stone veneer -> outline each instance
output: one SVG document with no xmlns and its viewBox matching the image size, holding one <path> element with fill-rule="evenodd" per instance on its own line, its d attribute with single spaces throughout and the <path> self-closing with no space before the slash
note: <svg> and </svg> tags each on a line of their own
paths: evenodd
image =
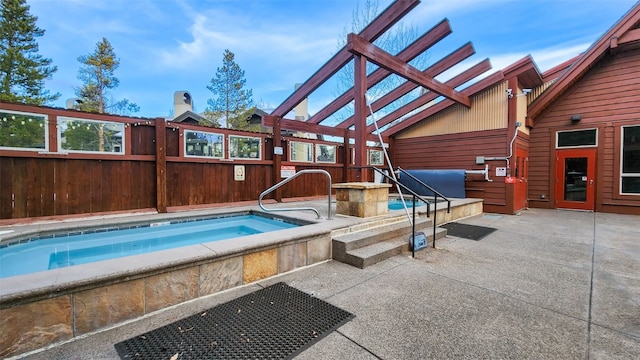
<svg viewBox="0 0 640 360">
<path fill-rule="evenodd" d="M 19 299 L 10 304 L 6 302 L 0 304 L 0 350 L 0 358 L 17 355 L 114 325 L 172 305 L 266 278 L 284 272 L 331 259 L 331 236 L 328 230 L 325 234 L 316 234 L 310 237 L 285 241 L 274 246 L 255 249 L 248 248 L 221 258 L 197 262 L 192 265 L 155 270 L 151 274 L 125 277 L 119 281 L 111 280 L 82 287 L 51 298 Z"/>
<path fill-rule="evenodd" d="M 353 183 L 342 183 L 331 185 L 336 191 L 336 214 L 361 217 L 363 218 L 381 215 L 388 213 L 388 191 L 391 186 L 390 184 L 378 183 L 357 182 Z"/>
</svg>

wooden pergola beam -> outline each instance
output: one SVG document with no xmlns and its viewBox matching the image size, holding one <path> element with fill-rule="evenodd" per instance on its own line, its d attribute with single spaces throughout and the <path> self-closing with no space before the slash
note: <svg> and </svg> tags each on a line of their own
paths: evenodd
<svg viewBox="0 0 640 360">
<path fill-rule="evenodd" d="M 449 69 L 475 53 L 472 43 L 468 43 L 434 64 L 422 72 L 429 76 L 434 77 Z M 407 81 L 371 104 L 372 110 L 375 112 L 379 110 L 418 87 L 414 82 Z M 354 117 L 351 116 L 336 125 L 336 127 L 347 128 L 353 125 Z"/>
<path fill-rule="evenodd" d="M 281 119 L 277 116 L 267 115 L 262 118 L 262 126 L 273 127 L 279 120 L 280 128 L 282 129 L 325 135 L 334 136 L 342 138 L 345 136 L 345 129 L 341 129 L 333 127 L 315 124 L 310 124 L 301 121 L 288 119 Z M 379 142 L 377 135 L 371 134 L 366 134 L 366 140 L 369 141 Z M 350 138 L 355 138 L 355 132 L 352 130 L 348 130 L 347 135 Z M 390 138 L 383 136 L 383 141 L 388 142 Z"/>
<path fill-rule="evenodd" d="M 380 134 L 384 137 L 387 137 L 392 134 L 395 134 L 443 110 L 457 103 L 449 99 L 444 99 L 444 100 L 422 111 L 417 113 L 397 124 L 387 129 Z M 468 88 L 463 90 L 462 93 L 471 96 L 479 92 L 504 80 L 503 72 L 499 71 L 472 85 Z"/>
<path fill-rule="evenodd" d="M 431 92 L 429 92 L 408 103 L 383 117 L 377 121 L 379 127 L 383 127 L 404 115 L 434 100 L 441 95 Z M 486 59 L 481 62 L 468 69 L 449 80 L 445 84 L 455 88 L 469 81 L 487 71 L 491 69 L 491 64 L 489 59 Z M 373 132 L 376 126 L 372 124 L 367 127 L 367 132 Z"/>
<path fill-rule="evenodd" d="M 353 55 L 347 51 L 345 46 L 306 81 L 270 114 L 274 116 L 284 116 L 326 81 L 348 62 Z M 395 1 L 386 9 L 364 29 L 360 33 L 361 36 L 368 41 L 374 41 L 396 23 L 405 15 L 419 4 L 421 0 L 404 0 L 400 1 Z"/>
<path fill-rule="evenodd" d="M 348 34 L 347 50 L 355 54 L 361 55 L 365 57 L 370 61 L 381 67 L 393 72 L 399 76 L 416 83 L 447 98 L 463 105 L 467 107 L 471 107 L 471 101 L 469 97 L 454 90 L 455 89 L 440 82 L 431 77 L 424 74 L 416 68 L 381 49 L 360 36 L 352 33 Z"/>
<path fill-rule="evenodd" d="M 449 21 L 446 19 L 439 23 L 396 55 L 400 59 L 407 62 L 412 60 L 447 36 L 452 32 Z M 329 104 L 308 119 L 307 122 L 318 124 L 337 111 L 354 99 L 354 89 L 353 87 L 342 94 Z M 384 68 L 378 68 L 367 77 L 367 87 L 370 88 L 382 81 L 392 73 Z"/>
</svg>

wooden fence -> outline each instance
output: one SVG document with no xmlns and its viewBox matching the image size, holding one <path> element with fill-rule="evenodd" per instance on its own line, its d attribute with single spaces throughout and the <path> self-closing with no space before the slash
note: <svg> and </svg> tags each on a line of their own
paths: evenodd
<svg viewBox="0 0 640 360">
<path fill-rule="evenodd" d="M 180 123 L 166 122 L 162 119 L 146 119 L 87 113 L 64 109 L 0 103 L 0 116 L 16 116 L 46 117 L 47 139 L 40 148 L 22 148 L 3 144 L 2 136 L 7 134 L 8 128 L 0 123 L 0 220 L 78 214 L 154 209 L 164 213 L 167 208 L 257 200 L 260 193 L 280 180 L 280 166 L 295 166 L 296 171 L 311 168 L 326 169 L 332 176 L 333 182 L 347 182 L 354 170 L 343 163 L 351 157 L 344 145 L 317 140 L 293 138 L 281 138 L 282 155 L 274 155 L 273 136 L 268 133 L 254 133 L 204 127 Z M 74 120 L 124 124 L 122 137 L 123 149 L 116 146 L 114 152 L 61 150 L 62 135 L 61 122 Z M 224 137 L 226 145 L 230 136 L 260 138 L 260 158 L 229 158 L 228 148 L 222 158 L 186 156 L 185 136 L 187 132 L 213 132 Z M 275 195 L 277 199 L 326 195 L 328 182 L 324 176 L 312 174 L 292 180 Z M 335 163 L 291 162 L 288 146 L 290 141 L 329 145 L 335 149 Z"/>
</svg>

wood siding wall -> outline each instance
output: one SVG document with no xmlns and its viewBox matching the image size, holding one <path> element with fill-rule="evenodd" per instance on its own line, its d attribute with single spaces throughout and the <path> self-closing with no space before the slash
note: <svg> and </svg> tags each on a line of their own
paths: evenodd
<svg viewBox="0 0 640 360">
<path fill-rule="evenodd" d="M 535 126 L 530 132 L 529 177 L 529 191 L 530 207 L 555 208 L 555 140 L 557 131 L 598 128 L 597 176 L 596 181 L 596 211 L 631 213 L 640 214 L 640 196 L 628 195 L 620 195 L 618 190 L 619 174 L 620 138 L 621 125 L 640 125 L 640 49 L 606 56 L 594 67 L 590 70 L 565 93 L 535 119 Z M 573 124 L 570 119 L 573 114 L 580 114 L 583 120 Z"/>
<path fill-rule="evenodd" d="M 397 135 L 396 138 L 403 139 L 416 137 L 440 135 L 507 128 L 507 119 L 508 99 L 506 95 L 507 81 L 500 84 L 480 93 L 472 98 L 472 108 L 467 108 L 462 105 L 457 104 L 426 119 Z"/>
<path fill-rule="evenodd" d="M 51 149 L 44 151 L 28 151 L 9 149 L 0 149 L 0 220 L 66 215 L 153 209 L 159 206 L 157 171 L 156 123 L 152 120 L 82 113 L 69 110 L 1 103 L 1 109 L 47 115 L 54 130 L 56 116 L 63 116 L 121 122 L 127 124 L 125 131 L 125 155 L 116 155 L 108 153 L 59 153 Z M 166 169 L 166 206 L 181 207 L 257 200 L 260 193 L 274 184 L 274 179 L 281 169 L 274 169 L 272 138 L 267 134 L 242 133 L 183 124 L 169 124 L 165 130 L 166 161 L 159 164 Z M 263 137 L 263 160 L 245 160 L 237 159 L 233 161 L 182 156 L 183 129 Z M 281 198 L 326 196 L 328 187 L 327 177 L 321 174 L 306 174 L 281 187 Z M 294 165 L 297 171 L 305 169 L 325 169 L 331 174 L 333 183 L 347 181 L 343 162 L 346 157 L 342 144 L 336 144 L 337 164 L 292 163 L 282 159 L 282 165 Z M 245 180 L 237 182 L 234 178 L 234 165 L 245 165 Z M 369 176 L 373 179 L 373 172 L 369 170 Z M 286 149 L 286 139 L 281 145 Z"/>
<path fill-rule="evenodd" d="M 476 165 L 476 156 L 495 157 L 503 157 L 508 155 L 507 129 L 491 130 L 434 136 L 396 139 L 393 144 L 393 164 L 404 169 L 484 169 L 484 165 Z M 488 182 L 484 181 L 482 175 L 469 175 L 465 184 L 467 197 L 484 199 L 484 210 L 488 212 L 496 212 L 503 213 L 508 212 L 506 201 L 506 187 L 503 177 L 489 177 L 496 181 Z M 495 174 L 495 167 L 505 167 L 505 161 L 489 161 L 490 173 Z"/>
</svg>

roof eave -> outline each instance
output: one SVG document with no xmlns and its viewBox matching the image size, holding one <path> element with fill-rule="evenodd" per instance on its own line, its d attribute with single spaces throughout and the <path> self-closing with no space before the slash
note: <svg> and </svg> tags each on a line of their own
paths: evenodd
<svg viewBox="0 0 640 360">
<path fill-rule="evenodd" d="M 629 11 L 608 31 L 574 62 L 561 77 L 536 99 L 529 108 L 528 115 L 532 124 L 535 122 L 535 118 L 541 114 L 547 107 L 559 97 L 566 92 L 568 88 L 578 80 L 602 58 L 606 55 L 612 44 L 612 39 L 617 39 L 623 36 L 627 32 L 635 27 L 640 21 L 640 2 Z"/>
</svg>

